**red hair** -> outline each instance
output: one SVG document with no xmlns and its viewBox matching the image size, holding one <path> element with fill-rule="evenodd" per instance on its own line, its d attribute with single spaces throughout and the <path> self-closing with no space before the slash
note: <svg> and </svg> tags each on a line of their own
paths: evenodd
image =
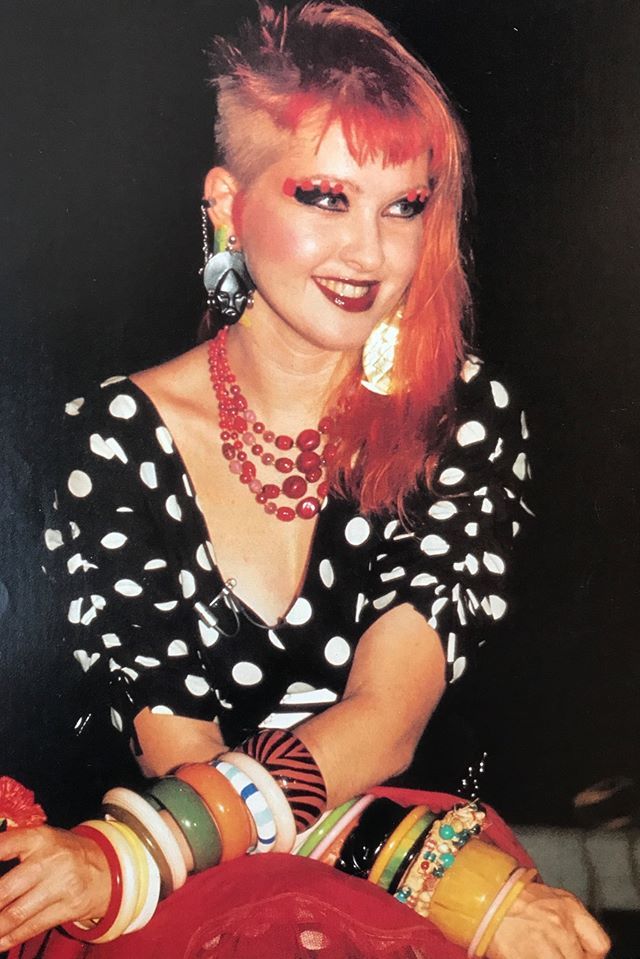
<svg viewBox="0 0 640 959">
<path fill-rule="evenodd" d="M 380 159 L 384 165 L 397 165 L 428 151 L 432 192 L 424 214 L 424 246 L 418 267 L 408 290 L 393 373 L 393 393 L 387 397 L 374 394 L 358 385 L 363 373 L 359 363 L 337 388 L 330 405 L 340 410 L 338 457 L 329 466 L 332 489 L 355 498 L 363 512 L 398 510 L 401 514 L 408 495 L 422 483 L 430 483 L 453 419 L 453 385 L 466 348 L 464 330 L 471 326 L 471 303 L 460 244 L 463 190 L 468 178 L 466 138 L 444 91 L 428 67 L 406 50 L 375 17 L 360 8 L 315 0 L 277 14 L 271 7 L 259 0 L 260 23 L 243 27 L 237 46 L 217 38 L 212 56 L 218 93 L 217 144 L 226 165 L 244 187 L 282 151 L 303 120 L 318 119 L 322 133 L 338 120 L 352 156 L 359 163 Z M 246 130 L 251 129 L 251 149 L 247 149 Z"/>
</svg>

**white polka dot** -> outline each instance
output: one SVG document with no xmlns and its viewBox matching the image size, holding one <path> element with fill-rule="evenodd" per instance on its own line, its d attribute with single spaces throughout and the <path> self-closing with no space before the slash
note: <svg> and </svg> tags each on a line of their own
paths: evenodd
<svg viewBox="0 0 640 959">
<path fill-rule="evenodd" d="M 116 512 L 121 513 L 133 513 L 134 511 L 131 507 L 123 506 L 116 508 Z"/>
<path fill-rule="evenodd" d="M 421 573 L 412 578 L 410 585 L 416 587 L 424 587 L 439 583 L 436 577 L 427 573 Z"/>
<path fill-rule="evenodd" d="M 119 647 L 122 643 L 116 633 L 104 633 L 101 638 L 105 648 Z"/>
<path fill-rule="evenodd" d="M 47 529 L 44 534 L 44 538 L 46 546 L 50 551 L 52 551 L 63 545 L 63 538 L 61 533 L 59 530 L 51 529 Z"/>
<path fill-rule="evenodd" d="M 319 563 L 319 571 L 320 577 L 325 587 L 330 588 L 333 586 L 335 579 L 335 574 L 330 560 L 325 558 Z"/>
<path fill-rule="evenodd" d="M 173 441 L 169 431 L 165 426 L 161 426 L 156 429 L 156 435 L 159 445 L 166 454 L 173 454 Z"/>
<path fill-rule="evenodd" d="M 199 620 L 198 625 L 200 635 L 204 646 L 209 647 L 213 646 L 220 636 L 219 632 L 215 627 L 210 626 Z"/>
<path fill-rule="evenodd" d="M 176 496 L 172 494 L 167 499 L 165 505 L 168 514 L 177 521 L 181 521 L 182 517 L 182 510 L 177 500 Z"/>
<path fill-rule="evenodd" d="M 508 406 L 509 400 L 509 396 L 507 391 L 503 385 L 498 381 L 492 380 L 490 384 L 494 402 L 496 407 L 501 408 Z"/>
<path fill-rule="evenodd" d="M 378 609 L 382 609 L 387 607 L 393 600 L 397 596 L 397 591 L 393 590 L 373 600 L 373 604 L 374 608 Z"/>
<path fill-rule="evenodd" d="M 299 597 L 287 614 L 285 618 L 286 622 L 292 625 L 301 625 L 309 621 L 312 615 L 312 607 L 308 600 L 302 597 Z"/>
<path fill-rule="evenodd" d="M 74 416 L 79 414 L 79 412 L 85 401 L 84 397 L 79 397 L 65 404 L 65 413 L 70 416 Z"/>
<path fill-rule="evenodd" d="M 167 612 L 171 611 L 176 608 L 178 604 L 178 600 L 174 600 L 170 601 L 158 602 L 154 603 L 155 608 L 162 612 Z"/>
<path fill-rule="evenodd" d="M 123 381 L 127 379 L 127 377 L 123 375 L 115 375 L 108 378 L 101 383 L 99 387 L 104 388 L 110 386 Z"/>
<path fill-rule="evenodd" d="M 180 657 L 188 654 L 188 648 L 185 642 L 176 638 L 169 644 L 167 652 L 170 657 Z"/>
<path fill-rule="evenodd" d="M 466 657 L 459 657 L 453 662 L 451 682 L 453 682 L 460 678 L 460 677 L 465 671 L 467 662 Z"/>
<path fill-rule="evenodd" d="M 124 394 L 120 394 L 111 401 L 109 407 L 109 411 L 112 416 L 119 419 L 129 419 L 134 416 L 137 410 L 137 405 L 135 401 L 130 395 Z"/>
<path fill-rule="evenodd" d="M 179 574 L 179 580 L 184 598 L 187 599 L 191 598 L 196 592 L 196 583 L 193 575 L 190 571 L 182 569 Z"/>
<path fill-rule="evenodd" d="M 522 507 L 527 513 L 533 517 L 535 517 L 535 513 L 530 509 L 522 497 L 519 501 Z"/>
<path fill-rule="evenodd" d="M 188 674 L 184 681 L 187 689 L 194 695 L 200 697 L 205 695 L 209 692 L 211 688 L 206 680 L 202 677 L 191 674 Z"/>
<path fill-rule="evenodd" d="M 502 598 L 494 594 L 492 594 L 483 598 L 481 605 L 487 615 L 496 620 L 500 619 L 505 613 L 507 609 L 507 604 Z"/>
<path fill-rule="evenodd" d="M 273 630 L 268 630 L 268 637 L 271 643 L 278 649 L 285 650 L 285 647 L 277 635 Z"/>
<path fill-rule="evenodd" d="M 189 479 L 186 474 L 183 473 L 182 480 L 183 478 L 183 483 L 186 493 L 188 497 L 193 498 L 193 491 L 190 484 Z"/>
<path fill-rule="evenodd" d="M 100 658 L 100 654 L 96 652 L 91 655 L 89 655 L 84 649 L 74 650 L 73 656 L 80 665 L 84 672 L 87 672 Z"/>
<path fill-rule="evenodd" d="M 166 561 L 160 558 L 149 560 L 143 567 L 145 571 L 150 571 L 164 568 L 168 567 Z"/>
<path fill-rule="evenodd" d="M 80 534 L 80 529 L 77 523 L 70 521 L 69 526 L 71 534 L 72 539 L 76 540 Z"/>
<path fill-rule="evenodd" d="M 474 358 L 468 358 L 463 365 L 461 372 L 461 377 L 467 384 L 477 375 L 481 368 L 479 362 Z"/>
<path fill-rule="evenodd" d="M 80 597 L 71 601 L 69 607 L 67 617 L 69 622 L 73 624 L 78 624 L 80 620 L 83 598 Z"/>
<path fill-rule="evenodd" d="M 444 608 L 448 605 L 449 601 L 449 597 L 440 597 L 432 604 L 431 611 L 432 616 L 437 616 L 441 611 Z"/>
<path fill-rule="evenodd" d="M 523 410 L 520 417 L 521 433 L 522 438 L 526 440 L 529 438 L 529 431 L 527 423 L 526 416 Z"/>
<path fill-rule="evenodd" d="M 501 557 L 496 554 L 488 552 L 483 553 L 483 562 L 485 566 L 490 572 L 501 575 L 505 572 L 505 564 Z"/>
<path fill-rule="evenodd" d="M 420 547 L 423 552 L 431 556 L 440 556 L 446 554 L 450 548 L 449 544 L 441 537 L 435 534 L 429 534 L 421 540 Z"/>
<path fill-rule="evenodd" d="M 512 524 L 512 535 L 515 539 L 520 530 L 520 525 L 517 521 L 513 521 Z"/>
<path fill-rule="evenodd" d="M 301 694 L 315 691 L 315 687 L 311 686 L 309 683 L 303 682 L 294 682 L 288 686 L 286 691 L 286 695 Z"/>
<path fill-rule="evenodd" d="M 468 553 L 465 558 L 465 563 L 469 572 L 473 575 L 477 575 L 479 568 L 479 562 L 477 558 L 472 554 Z"/>
<path fill-rule="evenodd" d="M 459 445 L 465 447 L 484 440 L 486 436 L 486 431 L 484 426 L 479 421 L 473 420 L 465 423 L 459 428 L 456 434 L 456 438 Z"/>
<path fill-rule="evenodd" d="M 492 453 L 488 457 L 489 461 L 493 462 L 502 455 L 503 447 L 503 440 L 500 436 L 497 441 L 496 445 Z"/>
<path fill-rule="evenodd" d="M 151 714 L 170 715 L 175 715 L 172 709 L 164 705 L 158 705 L 151 708 Z"/>
<path fill-rule="evenodd" d="M 122 732 L 123 730 L 123 722 L 120 713 L 111 706 L 110 713 L 111 722 L 117 731 Z"/>
<path fill-rule="evenodd" d="M 383 535 L 385 539 L 390 539 L 392 535 L 395 530 L 399 525 L 399 521 L 397 519 L 391 521 L 386 524 Z"/>
<path fill-rule="evenodd" d="M 263 679 L 263 674 L 260 668 L 256 665 L 250 662 L 244 661 L 240 661 L 232 668 L 232 677 L 237 684 L 245 686 L 252 686 L 258 684 Z"/>
<path fill-rule="evenodd" d="M 150 668 L 156 667 L 160 665 L 160 661 L 156 658 L 142 655 L 135 656 L 135 662 L 142 666 Z"/>
<path fill-rule="evenodd" d="M 428 512 L 431 517 L 437 520 L 443 521 L 449 519 L 458 512 L 457 507 L 450 501 L 441 500 L 435 503 L 431 506 Z"/>
<path fill-rule="evenodd" d="M 515 461 L 512 468 L 513 472 L 521 481 L 525 479 L 525 477 L 529 475 L 529 471 L 527 458 L 525 452 L 520 452 Z"/>
<path fill-rule="evenodd" d="M 358 546 L 364 543 L 368 538 L 370 534 L 371 528 L 367 520 L 362 517 L 355 517 L 350 520 L 345 529 L 345 537 L 348 543 L 354 546 Z"/>
<path fill-rule="evenodd" d="M 196 554 L 196 560 L 201 569 L 207 571 L 211 571 L 212 567 L 205 544 L 201 544 L 197 549 Z"/>
<path fill-rule="evenodd" d="M 453 486 L 460 482 L 465 476 L 464 471 L 455 467 L 449 467 L 440 474 L 439 479 L 442 484 L 446 486 Z"/>
<path fill-rule="evenodd" d="M 483 513 L 490 514 L 493 512 L 493 504 L 490 499 L 485 497 L 482 502 L 481 506 L 481 510 Z"/>
<path fill-rule="evenodd" d="M 114 452 L 101 435 L 97 433 L 91 434 L 89 443 L 91 451 L 95 454 L 109 460 L 113 459 Z"/>
<path fill-rule="evenodd" d="M 477 522 L 470 522 L 465 525 L 464 530 L 467 535 L 471 537 L 477 536 L 479 527 Z"/>
<path fill-rule="evenodd" d="M 381 582 L 386 582 L 403 577 L 406 573 L 405 569 L 398 565 L 391 570 L 380 574 L 380 578 Z"/>
<path fill-rule="evenodd" d="M 118 580 L 115 584 L 114 589 L 123 596 L 134 597 L 141 595 L 143 591 L 141 586 L 132 580 L 125 578 Z"/>
<path fill-rule="evenodd" d="M 80 553 L 76 553 L 69 558 L 67 562 L 67 569 L 70 575 L 72 575 L 80 569 L 84 572 L 86 572 L 90 569 L 98 569 L 98 566 L 87 561 Z"/>
<path fill-rule="evenodd" d="M 84 471 L 76 469 L 72 471 L 68 479 L 68 489 L 75 497 L 82 498 L 86 497 L 92 491 L 92 482 L 90 478 Z"/>
<path fill-rule="evenodd" d="M 102 546 L 108 549 L 117 549 L 123 546 L 125 542 L 127 542 L 128 537 L 120 532 L 112 532 L 105 535 L 100 542 Z"/>
<path fill-rule="evenodd" d="M 351 655 L 351 649 L 347 641 L 342 636 L 333 636 L 327 643 L 324 650 L 324 655 L 328 663 L 335 666 L 342 666 L 348 661 Z"/>
<path fill-rule="evenodd" d="M 149 461 L 144 461 L 140 466 L 139 472 L 142 481 L 149 489 L 156 489 L 158 486 L 156 467 L 154 463 Z"/>
<path fill-rule="evenodd" d="M 212 564 L 215 565 L 216 561 L 215 552 L 212 544 L 208 539 L 205 544 L 210 559 Z"/>
</svg>

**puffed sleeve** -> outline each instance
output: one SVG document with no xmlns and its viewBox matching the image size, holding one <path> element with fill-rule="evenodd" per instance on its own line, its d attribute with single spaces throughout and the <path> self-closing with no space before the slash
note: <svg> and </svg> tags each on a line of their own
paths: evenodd
<svg viewBox="0 0 640 959">
<path fill-rule="evenodd" d="M 192 573 L 188 582 L 171 545 L 172 527 L 183 520 L 171 443 L 168 431 L 151 424 L 140 394 L 129 381 L 113 378 L 101 389 L 67 404 L 62 433 L 59 479 L 44 541 L 49 552 L 47 571 L 53 578 L 64 642 L 92 688 L 96 710 L 108 709 L 113 727 L 130 737 L 134 716 L 146 705 L 154 712 L 211 720 L 217 717 L 217 699 L 206 675 L 194 639 L 193 606 L 184 600 L 194 590 Z"/>
<path fill-rule="evenodd" d="M 445 650 L 448 681 L 456 681 L 465 671 L 478 646 L 483 644 L 490 625 L 504 617 L 508 607 L 507 585 L 514 558 L 514 542 L 532 514 L 523 497 L 523 487 L 531 476 L 526 451 L 528 432 L 525 416 L 500 380 L 492 378 L 480 360 L 471 356 L 464 364 L 456 388 L 456 427 L 438 466 L 431 491 L 420 494 L 409 525 L 390 518 L 381 532 L 380 551 L 373 561 L 363 625 L 368 626 L 382 613 L 405 602 L 411 604 L 437 632 Z"/>
</svg>

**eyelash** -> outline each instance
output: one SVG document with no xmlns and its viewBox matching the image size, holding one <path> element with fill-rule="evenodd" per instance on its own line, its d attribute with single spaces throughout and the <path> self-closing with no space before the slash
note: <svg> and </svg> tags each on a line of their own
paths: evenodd
<svg viewBox="0 0 640 959">
<path fill-rule="evenodd" d="M 344 193 L 325 193 L 317 186 L 310 190 L 304 190 L 299 186 L 295 188 L 294 197 L 296 201 L 304 205 L 313 206 L 331 213 L 346 212 L 349 206 L 348 199 Z M 421 214 L 425 209 L 428 198 L 422 199 L 409 200 L 405 197 L 391 204 L 391 208 L 403 203 L 411 209 L 408 215 L 400 214 L 396 218 L 410 220 Z M 341 209 L 331 205 L 321 205 L 321 201 L 339 201 L 347 209 Z"/>
</svg>

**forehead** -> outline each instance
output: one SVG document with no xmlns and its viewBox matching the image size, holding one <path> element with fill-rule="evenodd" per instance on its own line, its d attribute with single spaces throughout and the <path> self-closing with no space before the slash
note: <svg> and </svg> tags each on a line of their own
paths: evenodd
<svg viewBox="0 0 640 959">
<path fill-rule="evenodd" d="M 426 183 L 428 178 L 428 154 L 424 152 L 398 165 L 385 164 L 382 155 L 359 164 L 350 151 L 340 123 L 336 121 L 325 130 L 316 123 L 301 124 L 297 131 L 289 137 L 286 153 L 278 159 L 267 173 L 274 179 L 290 177 L 300 179 L 317 176 L 322 176 L 338 180 L 348 180 L 357 191 L 367 192 L 392 193 L 408 189 Z"/>
</svg>

